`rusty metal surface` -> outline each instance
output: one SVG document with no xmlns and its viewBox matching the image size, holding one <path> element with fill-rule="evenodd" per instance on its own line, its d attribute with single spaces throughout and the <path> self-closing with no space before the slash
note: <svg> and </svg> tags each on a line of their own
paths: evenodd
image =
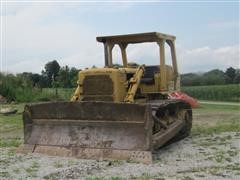
<svg viewBox="0 0 240 180">
<path fill-rule="evenodd" d="M 122 103 L 92 102 L 58 102 L 54 103 L 49 103 L 26 105 L 23 116 L 24 124 L 24 143 L 31 145 L 57 146 L 61 147 L 94 148 L 100 148 L 124 150 L 151 151 L 152 145 L 152 122 L 151 109 L 149 105 L 126 104 Z"/>
<path fill-rule="evenodd" d="M 154 134 L 153 139 L 154 149 L 156 149 L 160 147 L 170 140 L 171 139 L 183 128 L 184 122 L 183 120 L 177 120 L 176 122 L 169 126 L 169 128 L 167 130 L 161 131 L 158 133 Z"/>
<path fill-rule="evenodd" d="M 89 75 L 91 76 L 86 76 L 83 82 L 83 94 L 86 95 L 112 95 L 113 93 L 113 84 L 112 80 L 109 75 Z"/>
<path fill-rule="evenodd" d="M 130 160 L 138 162 L 151 163 L 151 151 L 162 146 L 173 138 L 178 136 L 179 132 L 183 130 L 186 125 L 184 113 L 190 112 L 189 107 L 180 101 L 166 100 L 157 102 L 151 102 L 151 104 L 134 104 L 122 103 L 100 102 L 60 102 L 50 103 L 32 104 L 26 105 L 23 115 L 24 125 L 24 145 L 19 148 L 17 152 L 28 153 L 41 153 L 50 155 L 65 156 L 71 156 L 80 158 L 99 159 L 109 159 Z M 158 120 L 164 122 L 166 127 L 161 127 L 157 132 L 153 130 L 157 123 L 153 120 L 153 116 L 158 117 Z M 165 123 L 169 121 L 171 119 L 171 124 Z"/>
<path fill-rule="evenodd" d="M 145 163 L 147 164 L 152 163 L 152 155 L 151 151 L 134 151 L 126 150 L 110 149 L 90 148 L 70 147 L 51 146 L 35 145 L 37 146 L 25 144 L 18 148 L 17 152 L 26 154 L 29 153 L 38 153 L 45 154 L 53 156 L 58 156 L 73 157 L 85 159 L 92 159 L 103 160 L 107 159 L 112 160 L 110 159 L 127 160 L 133 162 L 138 162 Z"/>
<path fill-rule="evenodd" d="M 135 43 L 150 42 L 154 42 L 159 40 L 160 39 L 165 39 L 166 41 L 171 40 L 175 40 L 176 38 L 175 36 L 162 33 L 156 32 L 147 32 L 149 33 L 145 33 L 129 34 L 122 35 L 108 36 L 104 36 L 98 37 L 96 38 L 98 42 L 102 42 L 104 43 L 109 42 L 118 44 L 123 43 Z"/>
<path fill-rule="evenodd" d="M 153 101 L 151 102 L 152 108 L 152 113 L 154 121 L 153 140 L 153 149 L 157 149 L 170 141 L 171 142 L 172 142 L 178 139 L 179 140 L 188 135 L 189 135 L 191 128 L 192 117 L 192 113 L 190 105 L 180 100 L 163 100 L 161 101 Z"/>
</svg>

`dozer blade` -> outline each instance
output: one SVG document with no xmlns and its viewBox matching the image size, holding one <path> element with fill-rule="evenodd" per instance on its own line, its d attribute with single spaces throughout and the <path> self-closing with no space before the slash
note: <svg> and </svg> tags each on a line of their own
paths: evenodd
<svg viewBox="0 0 240 180">
<path fill-rule="evenodd" d="M 26 105 L 23 115 L 24 129 L 24 144 L 18 148 L 18 152 L 23 153 L 42 153 L 50 155 L 65 156 L 69 156 L 81 158 L 98 159 L 112 159 L 127 160 L 147 163 L 151 163 L 152 159 L 152 117 L 150 105 L 140 104 L 112 103 L 110 102 L 56 102 L 52 103 L 31 104 Z"/>
</svg>

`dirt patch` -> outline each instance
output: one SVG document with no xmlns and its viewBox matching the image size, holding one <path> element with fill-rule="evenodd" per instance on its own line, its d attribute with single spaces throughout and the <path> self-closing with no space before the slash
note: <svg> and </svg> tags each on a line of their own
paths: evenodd
<svg viewBox="0 0 240 180">
<path fill-rule="evenodd" d="M 35 154 L 24 155 L 16 154 L 15 153 L 13 148 L 1 148 L 0 165 L 0 175 L 1 179 L 24 179 L 28 178 L 41 179 L 120 179 L 227 179 L 240 179 L 240 164 L 239 160 L 240 146 L 240 133 L 220 133 L 222 134 L 203 136 L 193 136 L 154 152 L 154 163 L 150 165 L 146 165 L 138 163 L 131 163 L 124 161 L 107 161 L 85 160 L 72 158 L 54 157 Z"/>
</svg>

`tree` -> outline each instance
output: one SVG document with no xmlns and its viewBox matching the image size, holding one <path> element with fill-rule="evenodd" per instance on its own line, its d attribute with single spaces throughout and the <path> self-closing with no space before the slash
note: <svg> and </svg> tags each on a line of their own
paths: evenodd
<svg viewBox="0 0 240 180">
<path fill-rule="evenodd" d="M 47 76 L 42 73 L 42 75 L 40 77 L 39 81 L 39 85 L 41 89 L 44 88 L 50 87 L 51 83 Z"/>
<path fill-rule="evenodd" d="M 204 73 L 202 80 L 203 81 L 202 85 L 217 85 L 224 84 L 225 82 L 225 76 L 224 72 L 218 69 L 213 69 L 215 70 L 212 70 L 206 73 Z"/>
<path fill-rule="evenodd" d="M 32 73 L 31 79 L 34 87 L 40 86 L 39 82 L 40 82 L 41 75 L 40 75 L 36 73 L 34 73 L 33 75 Z"/>
<path fill-rule="evenodd" d="M 229 83 L 233 83 L 236 73 L 236 70 L 234 68 L 230 67 L 226 70 L 225 75 L 229 78 L 226 78 L 226 83 L 231 84 Z"/>
<path fill-rule="evenodd" d="M 17 74 L 17 78 L 22 81 L 18 83 L 22 83 L 21 84 L 20 86 L 23 88 L 26 88 L 33 87 L 32 74 L 33 73 L 27 72 L 22 72 L 24 73 Z"/>
<path fill-rule="evenodd" d="M 66 88 L 71 86 L 70 71 L 69 67 L 67 66 L 63 66 L 65 67 L 61 67 L 59 71 L 59 76 L 58 74 L 57 81 L 59 82 L 59 86 L 62 87 Z"/>
<path fill-rule="evenodd" d="M 78 75 L 79 71 L 82 71 L 75 68 L 73 66 L 70 70 L 70 75 L 71 83 L 70 87 L 76 87 L 78 78 Z"/>
<path fill-rule="evenodd" d="M 60 69 L 60 66 L 56 60 L 55 60 L 48 62 L 45 66 L 45 71 L 49 79 L 53 79 L 51 80 L 55 81 L 57 76 Z"/>
<path fill-rule="evenodd" d="M 54 80 L 55 82 L 58 75 L 60 68 L 60 66 L 56 60 L 54 60 L 49 62 L 45 65 L 44 69 L 45 67 L 45 71 L 42 71 L 42 75 L 46 75 L 48 77 L 48 81 L 49 79 L 51 86 Z"/>
<path fill-rule="evenodd" d="M 77 77 L 78 72 L 80 71 L 75 68 L 71 68 L 71 69 L 67 66 L 63 66 L 65 67 L 61 67 L 59 73 L 57 80 L 59 82 L 59 86 L 62 87 L 67 88 L 76 87 Z"/>
<path fill-rule="evenodd" d="M 233 83 L 240 84 L 240 69 L 236 69 L 236 72 L 235 77 L 233 81 Z"/>
<path fill-rule="evenodd" d="M 184 86 L 194 86 L 201 85 L 201 81 L 202 75 L 200 74 L 189 73 L 181 75 L 181 84 Z"/>
</svg>

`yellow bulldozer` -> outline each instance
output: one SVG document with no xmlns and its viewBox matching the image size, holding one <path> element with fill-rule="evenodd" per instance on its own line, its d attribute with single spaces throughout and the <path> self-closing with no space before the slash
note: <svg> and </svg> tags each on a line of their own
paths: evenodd
<svg viewBox="0 0 240 180">
<path fill-rule="evenodd" d="M 80 71 L 78 76 L 77 87 L 73 96 L 69 102 L 54 102 L 30 104 L 26 105 L 23 113 L 24 135 L 24 144 L 18 148 L 18 152 L 27 153 L 41 153 L 51 155 L 95 159 L 109 159 L 126 160 L 147 163 L 152 163 L 152 152 L 162 146 L 183 138 L 189 135 L 192 124 L 192 113 L 191 106 L 184 101 L 168 98 L 168 94 L 180 90 L 180 78 L 176 61 L 175 40 L 174 36 L 156 32 L 145 33 L 97 37 L 97 41 L 103 43 L 105 56 L 105 68 L 92 68 Z M 135 65 L 128 63 L 126 50 L 128 45 L 138 43 L 158 43 L 160 56 L 158 65 Z M 112 51 L 115 46 L 119 46 L 121 51 L 122 63 L 122 67 L 115 67 L 112 61 Z M 166 65 L 165 60 L 165 47 L 166 43 L 170 48 L 172 65 Z"/>
</svg>

